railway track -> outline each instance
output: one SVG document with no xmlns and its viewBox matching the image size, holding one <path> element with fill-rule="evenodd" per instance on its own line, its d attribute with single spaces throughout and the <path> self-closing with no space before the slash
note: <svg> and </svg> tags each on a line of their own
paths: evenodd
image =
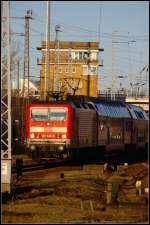
<svg viewBox="0 0 150 225">
<path fill-rule="evenodd" d="M 138 179 L 136 180 L 141 179 L 148 175 L 148 168 L 146 168 L 142 170 L 135 176 L 135 179 Z"/>
<path fill-rule="evenodd" d="M 62 166 L 69 165 L 69 161 L 65 160 L 63 161 L 55 161 L 48 163 L 43 163 L 45 164 L 41 163 L 43 164 L 40 163 L 28 165 L 24 165 L 22 171 L 23 172 L 28 172 L 33 171 L 40 170 L 48 168 L 53 168 Z M 12 173 L 16 173 L 16 169 L 14 166 L 12 169 Z"/>
<path fill-rule="evenodd" d="M 28 165 L 24 165 L 22 171 L 23 172 L 30 172 L 38 170 L 42 170 L 52 168 L 62 167 L 69 166 L 82 166 L 88 164 L 95 164 L 102 165 L 107 161 L 103 160 L 99 161 L 100 160 L 82 161 L 66 160 L 56 160 L 58 161 L 53 161 L 40 164 L 42 163 L 40 163 Z M 139 178 L 139 179 L 147 175 L 148 170 L 146 168 L 141 171 L 135 176 L 135 179 Z M 16 168 L 14 167 L 13 166 L 12 171 L 13 174 L 16 173 Z M 122 159 L 118 165 L 121 164 L 119 165 L 123 164 Z M 132 163 L 136 163 L 136 159 L 135 161 Z"/>
<path fill-rule="evenodd" d="M 61 160 L 50 160 L 44 159 L 42 163 L 38 163 L 34 164 L 24 165 L 23 168 L 22 172 L 27 172 L 39 170 L 50 168 L 52 168 L 64 166 L 73 166 L 89 164 L 99 164 L 103 165 L 106 162 L 111 160 L 112 164 L 114 161 L 116 164 L 116 161 L 118 165 L 122 165 L 126 162 L 129 162 L 130 164 L 140 162 L 144 161 L 142 160 L 140 161 L 140 160 L 135 158 L 133 159 L 127 159 L 121 156 L 116 155 L 112 155 L 111 158 L 109 155 L 109 159 L 107 156 L 100 160 L 98 159 L 94 159 L 86 160 L 88 159 L 82 160 L 71 160 L 67 159 Z M 16 173 L 16 168 L 14 165 L 12 168 L 12 173 Z M 142 162 L 144 163 L 146 162 Z"/>
</svg>

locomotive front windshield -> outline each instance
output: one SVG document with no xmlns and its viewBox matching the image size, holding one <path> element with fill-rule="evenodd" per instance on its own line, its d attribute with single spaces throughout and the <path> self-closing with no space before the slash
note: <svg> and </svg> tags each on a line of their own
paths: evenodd
<svg viewBox="0 0 150 225">
<path fill-rule="evenodd" d="M 65 108 L 32 108 L 31 111 L 31 119 L 34 121 L 65 121 L 67 116 L 67 109 Z"/>
</svg>

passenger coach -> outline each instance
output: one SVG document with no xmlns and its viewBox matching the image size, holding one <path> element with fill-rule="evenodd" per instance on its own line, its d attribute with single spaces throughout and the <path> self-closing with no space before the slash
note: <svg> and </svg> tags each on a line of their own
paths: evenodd
<svg viewBox="0 0 150 225">
<path fill-rule="evenodd" d="M 131 105 L 127 105 L 121 102 L 112 101 L 90 102 L 85 102 L 83 103 L 62 101 L 64 102 L 40 103 L 30 103 L 27 107 L 26 132 L 26 137 L 27 147 L 33 154 L 33 155 L 39 159 L 49 157 L 73 157 L 79 154 L 85 155 L 85 156 L 95 152 L 100 155 L 105 152 L 122 151 L 137 149 L 146 149 L 148 141 L 147 142 L 148 124 L 148 119 L 146 114 L 142 108 Z"/>
</svg>

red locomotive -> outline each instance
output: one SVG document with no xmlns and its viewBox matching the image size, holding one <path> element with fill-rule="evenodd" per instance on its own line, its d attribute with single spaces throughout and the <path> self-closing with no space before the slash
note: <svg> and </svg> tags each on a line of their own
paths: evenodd
<svg viewBox="0 0 150 225">
<path fill-rule="evenodd" d="M 105 101 L 80 103 L 71 101 L 69 101 L 46 103 L 29 103 L 27 107 L 26 130 L 26 142 L 28 147 L 38 159 L 55 156 L 58 157 L 67 157 L 74 156 L 80 152 L 82 155 L 97 151 L 98 155 L 104 152 L 108 152 L 124 150 L 142 149 L 146 149 L 148 144 L 148 117 L 142 108 L 132 105 L 127 105 L 121 102 Z"/>
</svg>

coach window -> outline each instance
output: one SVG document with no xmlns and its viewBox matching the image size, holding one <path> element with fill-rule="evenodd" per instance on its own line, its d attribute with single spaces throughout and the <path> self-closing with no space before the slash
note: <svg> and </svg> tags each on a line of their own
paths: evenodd
<svg viewBox="0 0 150 225">
<path fill-rule="evenodd" d="M 136 118 L 138 118 L 137 111 L 134 111 L 134 112 L 136 116 Z"/>
<path fill-rule="evenodd" d="M 81 108 L 80 104 L 76 102 L 74 102 L 74 104 L 76 107 L 77 108 Z"/>
<path fill-rule="evenodd" d="M 94 109 L 93 105 L 89 103 L 86 105 L 88 105 L 90 109 Z"/>
<path fill-rule="evenodd" d="M 143 112 L 140 112 L 141 118 L 144 119 L 145 117 L 144 118 Z"/>
<path fill-rule="evenodd" d="M 138 119 L 144 119 L 144 117 L 143 113 L 135 110 L 136 111 L 134 111 Z"/>
<path fill-rule="evenodd" d="M 98 112 L 99 110 L 97 106 L 96 104 L 95 106 L 97 110 Z"/>
<path fill-rule="evenodd" d="M 86 109 L 87 109 L 86 105 L 84 104 L 86 103 L 82 103 L 83 108 Z"/>
</svg>

